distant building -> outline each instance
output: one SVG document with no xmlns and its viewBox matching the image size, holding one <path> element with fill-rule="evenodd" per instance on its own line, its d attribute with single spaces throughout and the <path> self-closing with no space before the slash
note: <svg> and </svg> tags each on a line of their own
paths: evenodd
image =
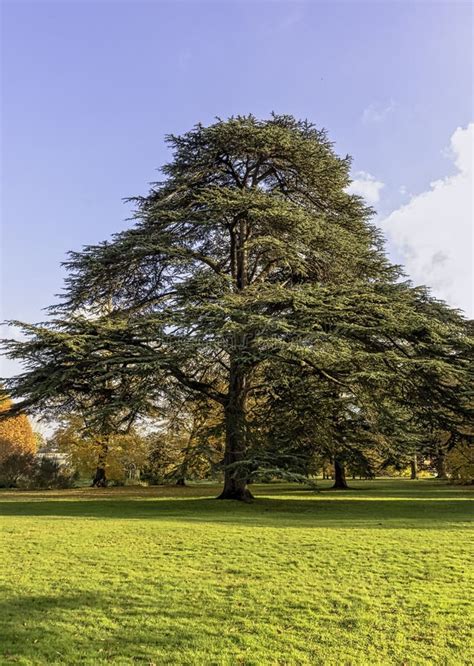
<svg viewBox="0 0 474 666">
<path fill-rule="evenodd" d="M 67 454 L 61 452 L 55 447 L 49 444 L 47 444 L 38 449 L 37 453 L 37 457 L 47 459 L 53 461 L 57 463 L 61 466 L 67 466 L 68 463 Z"/>
</svg>

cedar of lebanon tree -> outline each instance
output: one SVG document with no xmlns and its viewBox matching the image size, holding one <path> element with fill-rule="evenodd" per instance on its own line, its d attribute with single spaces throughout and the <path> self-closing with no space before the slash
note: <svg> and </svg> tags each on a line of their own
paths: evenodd
<svg viewBox="0 0 474 666">
<path fill-rule="evenodd" d="M 283 350 L 279 348 L 290 319 L 299 303 L 311 298 L 314 288 L 321 299 L 321 289 L 392 277 L 394 273 L 381 253 L 379 235 L 368 221 L 372 213 L 359 198 L 348 194 L 350 159 L 336 157 L 325 132 L 287 116 L 275 116 L 264 122 L 250 116 L 220 121 L 209 127 L 199 125 L 183 136 L 167 138 L 174 151 L 174 160 L 162 169 L 168 179 L 155 185 L 148 196 L 135 199 L 137 223 L 134 228 L 116 236 L 112 243 L 89 248 L 72 256 L 65 309 L 101 307 L 110 298 L 118 310 L 131 310 L 158 333 L 154 348 L 161 356 L 161 364 L 177 382 L 223 404 L 226 434 L 224 489 L 220 498 L 249 499 L 246 475 L 238 468 L 247 453 L 247 403 L 256 366 L 277 353 L 296 357 L 308 331 L 291 331 Z"/>
<path fill-rule="evenodd" d="M 155 395 L 182 392 L 218 403 L 224 415 L 225 439 L 223 499 L 251 499 L 248 483 L 256 441 L 249 416 L 249 405 L 259 401 L 268 405 L 271 419 L 274 392 L 268 378 L 271 369 L 290 380 L 307 371 L 331 390 L 344 407 L 333 418 L 341 420 L 349 396 L 352 412 L 363 416 L 373 434 L 377 429 L 380 395 L 393 392 L 398 377 L 415 377 L 421 367 L 437 376 L 450 370 L 451 357 L 425 357 L 423 340 L 428 337 L 442 348 L 443 331 L 429 328 L 429 317 L 422 307 L 426 293 L 399 281 L 401 271 L 387 262 L 380 233 L 369 221 L 373 213 L 358 196 L 348 194 L 350 159 L 337 157 L 325 132 L 289 116 L 274 116 L 262 122 L 251 116 L 237 117 L 205 127 L 200 125 L 182 136 L 168 136 L 174 159 L 162 169 L 166 179 L 153 185 L 148 196 L 134 198 L 136 225 L 105 242 L 70 255 L 65 293 L 50 332 L 30 326 L 28 342 L 8 342 L 9 356 L 28 360 L 29 372 L 8 384 L 13 395 L 24 399 L 23 406 L 45 406 L 64 393 L 75 398 L 97 423 L 130 419 L 149 410 Z M 56 352 L 51 354 L 49 335 L 54 342 Z M 40 368 L 43 353 L 47 370 Z M 74 366 L 78 348 L 81 362 Z M 397 390 L 404 397 L 400 379 Z"/>
</svg>

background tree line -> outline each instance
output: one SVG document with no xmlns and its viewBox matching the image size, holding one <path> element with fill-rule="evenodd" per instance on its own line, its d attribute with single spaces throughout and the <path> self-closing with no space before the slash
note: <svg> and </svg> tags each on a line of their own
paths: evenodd
<svg viewBox="0 0 474 666">
<path fill-rule="evenodd" d="M 127 434 L 118 435 L 110 440 L 106 466 L 106 479 L 114 485 L 185 485 L 186 481 L 220 481 L 223 475 L 222 460 L 225 441 L 220 421 L 213 415 L 180 411 L 178 420 L 173 412 L 154 429 L 141 430 L 133 429 Z M 26 415 L 19 415 L 2 422 L 0 428 L 0 487 L 41 488 L 64 488 L 87 485 L 94 482 L 99 451 L 95 437 L 87 435 L 79 416 L 74 415 L 68 418 L 47 437 L 33 431 Z M 366 441 L 340 459 L 348 478 L 372 479 L 378 476 L 412 476 L 412 460 L 408 454 L 394 458 L 389 453 L 385 457 L 377 447 Z M 281 466 L 274 469 L 268 464 L 273 461 L 263 455 L 254 480 L 269 482 L 285 478 L 304 482 L 321 477 L 338 481 L 334 464 L 334 449 L 326 431 L 328 446 L 319 448 L 313 445 L 307 458 L 301 461 L 301 467 L 298 473 L 294 464 L 287 467 L 286 474 Z M 427 447 L 417 453 L 417 473 L 462 482 L 469 481 L 474 475 L 474 458 L 472 449 L 465 446 L 457 446 L 445 454 L 441 469 L 438 450 Z M 446 445 L 441 437 L 439 444 Z"/>
</svg>

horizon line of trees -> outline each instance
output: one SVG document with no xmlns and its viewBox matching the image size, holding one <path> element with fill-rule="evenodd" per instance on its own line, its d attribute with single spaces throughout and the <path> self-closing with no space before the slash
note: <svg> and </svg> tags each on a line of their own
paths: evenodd
<svg viewBox="0 0 474 666">
<path fill-rule="evenodd" d="M 185 485 L 187 481 L 221 481 L 223 474 L 222 460 L 224 447 L 223 431 L 216 414 L 201 411 L 187 412 L 182 407 L 178 413 L 170 411 L 167 421 L 147 424 L 145 428 L 132 428 L 128 434 L 119 435 L 111 439 L 105 464 L 107 484 L 115 485 Z M 14 416 L 0 422 L 0 487 L 41 488 L 67 488 L 79 485 L 96 485 L 96 470 L 100 447 L 92 433 L 87 433 L 79 415 L 70 415 L 47 437 L 33 431 L 25 414 Z M 454 482 L 471 483 L 474 476 L 474 451 L 468 447 L 455 447 L 448 451 L 446 433 L 435 448 L 426 447 L 413 456 L 405 455 L 395 460 L 390 457 L 384 459 L 375 451 L 370 457 L 362 458 L 356 454 L 346 458 L 344 463 L 317 453 L 309 460 L 303 474 L 282 476 L 278 470 L 260 471 L 248 481 L 269 482 L 287 479 L 313 484 L 316 478 L 334 479 L 336 488 L 346 488 L 345 477 L 370 480 L 379 477 L 409 477 L 416 480 L 420 475 Z"/>
<path fill-rule="evenodd" d="M 222 466 L 217 462 L 222 451 L 214 451 L 211 460 L 197 444 L 191 453 L 189 445 L 179 446 L 175 438 L 168 439 L 163 432 L 151 432 L 146 434 L 133 433 L 129 436 L 119 436 L 111 444 L 106 465 L 107 485 L 117 486 L 128 485 L 156 486 L 169 485 L 182 486 L 198 481 L 221 482 L 223 475 Z M 43 440 L 39 451 L 23 451 L 13 446 L 7 456 L 0 457 L 0 488 L 21 488 L 26 489 L 69 488 L 93 484 L 97 459 L 96 446 L 92 439 L 83 438 L 83 433 L 72 424 L 58 428 L 49 440 Z M 474 475 L 474 457 L 471 449 L 455 449 L 446 455 L 441 472 L 438 459 L 416 456 L 416 461 L 400 460 L 396 465 L 386 461 L 363 466 L 357 461 L 351 461 L 342 467 L 343 478 L 371 480 L 378 478 L 404 477 L 413 479 L 430 478 L 458 483 L 471 483 Z M 308 488 L 315 488 L 318 479 L 333 480 L 335 489 L 345 487 L 339 484 L 334 459 L 315 458 L 304 476 L 287 476 L 283 478 L 279 473 L 261 473 L 249 482 L 269 483 L 287 480 L 306 484 Z"/>
</svg>

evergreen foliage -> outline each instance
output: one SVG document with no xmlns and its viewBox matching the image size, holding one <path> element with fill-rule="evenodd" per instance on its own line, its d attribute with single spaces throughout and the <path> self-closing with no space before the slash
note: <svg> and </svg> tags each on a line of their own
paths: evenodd
<svg viewBox="0 0 474 666">
<path fill-rule="evenodd" d="M 306 468 L 307 451 L 317 446 L 334 454 L 368 459 L 394 446 L 412 451 L 426 425 L 455 431 L 469 415 L 469 334 L 463 317 L 404 281 L 400 269 L 387 262 L 380 233 L 371 222 L 373 212 L 360 197 L 348 194 L 350 159 L 337 157 L 325 132 L 289 116 L 274 116 L 262 122 L 251 116 L 219 120 L 208 128 L 200 125 L 182 136 L 168 136 L 174 159 L 163 168 L 164 181 L 154 184 L 148 196 L 134 198 L 135 225 L 104 243 L 70 254 L 65 292 L 51 325 L 40 327 L 22 326 L 27 340 L 7 342 L 9 357 L 26 360 L 27 371 L 8 384 L 13 396 L 22 400 L 17 409 L 66 410 L 78 406 L 106 437 L 178 395 L 215 402 L 222 411 L 225 431 L 225 480 L 222 498 L 249 500 L 247 482 L 260 466 L 298 473 Z"/>
</svg>

